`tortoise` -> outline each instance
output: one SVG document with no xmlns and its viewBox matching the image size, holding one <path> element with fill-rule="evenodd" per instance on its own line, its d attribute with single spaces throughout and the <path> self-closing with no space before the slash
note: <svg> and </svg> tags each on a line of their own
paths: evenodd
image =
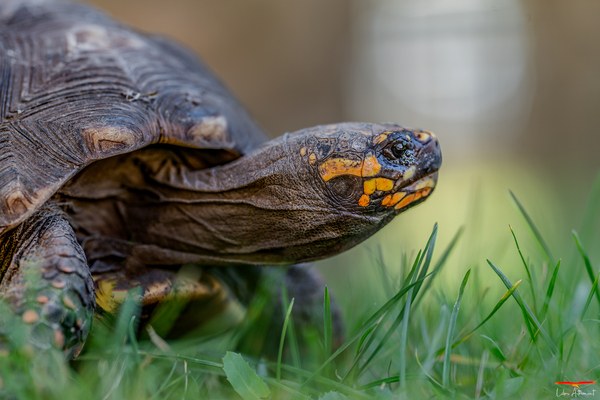
<svg viewBox="0 0 600 400">
<path fill-rule="evenodd" d="M 270 140 L 237 101 L 192 52 L 165 38 L 134 31 L 89 6 L 58 0 L 2 0 L 0 14 L 0 295 L 28 328 L 27 341 L 40 348 L 56 347 L 75 357 L 89 332 L 94 311 L 114 312 L 128 289 L 139 288 L 138 300 L 147 310 L 170 298 L 190 300 L 180 327 L 205 323 L 227 304 L 236 285 L 263 270 L 262 266 L 289 266 L 288 283 L 300 297 L 323 283 L 303 263 L 338 254 L 365 240 L 402 212 L 425 200 L 435 187 L 442 157 L 437 138 L 430 132 L 389 123 L 338 123 L 307 128 Z"/>
</svg>

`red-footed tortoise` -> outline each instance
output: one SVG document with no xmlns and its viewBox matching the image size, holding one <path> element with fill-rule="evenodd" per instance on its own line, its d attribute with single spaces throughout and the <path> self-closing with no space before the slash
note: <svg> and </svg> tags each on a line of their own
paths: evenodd
<svg viewBox="0 0 600 400">
<path fill-rule="evenodd" d="M 133 31 L 88 6 L 55 0 L 3 0 L 0 9 L 0 293 L 29 328 L 30 342 L 39 347 L 56 346 L 74 355 L 86 338 L 95 306 L 113 312 L 128 288 L 141 287 L 140 303 L 149 308 L 175 295 L 195 305 L 182 314 L 199 322 L 209 317 L 227 301 L 228 280 L 219 278 L 218 270 L 247 271 L 265 265 L 290 265 L 338 254 L 369 237 L 403 211 L 423 201 L 433 190 L 442 158 L 437 139 L 427 131 L 407 129 L 395 124 L 345 123 L 307 128 L 269 141 L 232 96 L 193 54 L 166 39 Z M 320 281 L 301 267 L 294 267 L 289 281 L 302 281 L 302 290 Z M 194 265 L 193 274 L 180 272 L 183 265 Z"/>
</svg>

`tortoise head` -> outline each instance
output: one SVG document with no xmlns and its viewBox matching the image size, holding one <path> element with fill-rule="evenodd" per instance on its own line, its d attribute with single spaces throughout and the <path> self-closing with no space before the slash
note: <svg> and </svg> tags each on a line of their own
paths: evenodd
<svg viewBox="0 0 600 400">
<path fill-rule="evenodd" d="M 320 127 L 307 137 L 304 143 L 290 147 L 296 147 L 305 171 L 312 175 L 328 201 L 336 208 L 355 214 L 368 215 L 386 222 L 399 213 L 423 201 L 432 193 L 437 181 L 437 175 L 442 159 L 438 140 L 431 132 L 388 124 L 384 125 L 374 124 L 351 123 Z"/>
</svg>

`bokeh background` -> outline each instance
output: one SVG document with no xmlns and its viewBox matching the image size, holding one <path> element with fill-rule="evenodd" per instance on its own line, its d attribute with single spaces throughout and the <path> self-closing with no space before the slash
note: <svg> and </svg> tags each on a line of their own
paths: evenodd
<svg viewBox="0 0 600 400">
<path fill-rule="evenodd" d="M 398 264 L 423 246 L 434 223 L 440 223 L 439 246 L 443 246 L 462 225 L 465 232 L 441 283 L 452 287 L 470 266 L 483 277 L 489 272 L 484 258 L 492 258 L 508 272 L 518 261 L 508 225 L 527 243 L 529 232 L 510 199 L 509 188 L 521 199 L 550 243 L 571 248 L 570 229 L 579 227 L 588 195 L 600 165 L 600 47 L 597 42 L 600 32 L 600 2 L 585 0 L 317 0 L 127 0 L 89 0 L 119 20 L 145 31 L 164 33 L 196 51 L 238 97 L 271 136 L 308 126 L 345 120 L 392 121 L 437 132 L 444 152 L 444 164 L 437 191 L 428 201 L 400 217 L 373 238 L 349 252 L 319 264 L 348 317 L 382 299 L 382 276 L 395 277 Z M 600 254 L 600 237 L 586 242 L 592 256 Z M 387 270 L 381 275 L 373 259 L 382 258 Z"/>
</svg>

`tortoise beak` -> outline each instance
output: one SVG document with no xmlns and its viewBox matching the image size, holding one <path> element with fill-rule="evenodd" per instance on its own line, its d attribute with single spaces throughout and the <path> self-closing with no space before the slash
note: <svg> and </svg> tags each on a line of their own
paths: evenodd
<svg viewBox="0 0 600 400">
<path fill-rule="evenodd" d="M 438 171 L 442 164 L 442 155 L 438 139 L 432 132 L 420 130 L 415 132 L 415 139 L 422 144 L 422 146 L 419 152 L 421 156 L 419 158 L 420 161 L 416 169 L 422 172 L 423 175 L 428 175 Z M 436 174 L 436 181 L 437 179 L 437 172 Z"/>
</svg>

